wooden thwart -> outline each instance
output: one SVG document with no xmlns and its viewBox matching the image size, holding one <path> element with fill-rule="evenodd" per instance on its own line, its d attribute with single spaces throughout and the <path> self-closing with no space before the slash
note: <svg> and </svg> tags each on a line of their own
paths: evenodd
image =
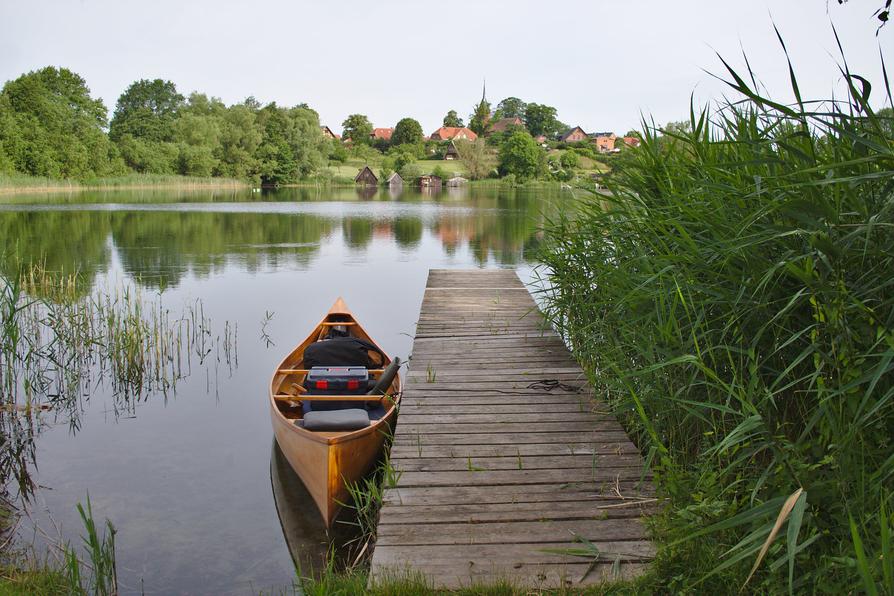
<svg viewBox="0 0 894 596">
<path fill-rule="evenodd" d="M 631 578 L 643 572 L 655 553 L 641 519 L 659 507 L 641 455 L 605 405 L 596 401 L 587 378 L 558 335 L 546 326 L 529 293 L 512 270 L 463 271 L 431 270 L 426 287 L 390 460 L 399 473 L 397 486 L 386 491 L 372 563 L 371 583 L 395 573 L 422 572 L 435 587 L 452 588 L 509 579 L 519 587 L 554 588 L 591 584 L 614 578 Z M 596 561 L 560 553 L 564 549 L 582 547 L 575 535 L 593 542 L 603 557 Z"/>
</svg>

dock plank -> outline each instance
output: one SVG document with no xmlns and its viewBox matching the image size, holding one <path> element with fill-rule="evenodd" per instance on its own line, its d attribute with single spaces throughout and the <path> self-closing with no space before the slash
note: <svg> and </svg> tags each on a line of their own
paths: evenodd
<svg viewBox="0 0 894 596">
<path fill-rule="evenodd" d="M 655 554 L 642 520 L 660 507 L 641 455 L 607 407 L 599 402 L 581 369 L 562 340 L 545 322 L 530 294 L 512 270 L 430 270 L 421 308 L 390 459 L 399 475 L 396 486 L 385 490 L 369 582 L 373 583 L 396 573 L 422 573 L 434 587 L 454 588 L 509 578 L 516 586 L 540 589 L 593 584 L 609 579 L 633 577 L 643 572 Z M 573 541 L 575 534 L 591 540 L 606 558 L 593 566 L 589 560 L 560 552 L 580 544 Z"/>
</svg>

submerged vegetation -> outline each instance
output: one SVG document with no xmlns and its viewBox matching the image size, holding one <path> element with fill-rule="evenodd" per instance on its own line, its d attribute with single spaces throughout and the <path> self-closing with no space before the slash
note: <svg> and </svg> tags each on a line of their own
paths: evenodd
<svg viewBox="0 0 894 596">
<path fill-rule="evenodd" d="M 654 589 L 719 593 L 744 587 L 759 592 L 891 593 L 894 589 L 894 489 L 894 276 L 894 120 L 889 109 L 876 114 L 870 104 L 871 83 L 841 66 L 847 98 L 813 103 L 802 98 L 790 63 L 794 106 L 765 97 L 751 72 L 744 76 L 725 63 L 731 86 L 743 99 L 692 113 L 687 127 L 670 132 L 646 127 L 640 149 L 627 153 L 606 182 L 613 194 L 585 199 L 576 214 L 554 220 L 547 232 L 542 258 L 549 271 L 548 314 L 572 345 L 607 402 L 613 405 L 648 456 L 659 488 L 671 505 L 654 523 L 661 548 L 651 578 Z"/>
<path fill-rule="evenodd" d="M 201 301 L 189 304 L 176 316 L 158 298 L 149 300 L 136 287 L 122 286 L 109 291 L 96 291 L 84 295 L 78 275 L 50 272 L 39 266 L 24 267 L 19 275 L 0 278 L 0 427 L 4 441 L 0 447 L 0 473 L 5 481 L 15 478 L 21 495 L 27 499 L 34 488 L 28 471 L 34 456 L 34 439 L 43 411 L 56 422 L 66 422 L 77 429 L 84 400 L 101 390 L 111 396 L 114 415 L 132 412 L 138 403 L 153 395 L 166 396 L 175 391 L 177 382 L 189 375 L 194 367 L 214 368 L 214 380 L 220 364 L 230 369 L 238 364 L 236 327 L 225 322 L 220 334 L 214 335 L 211 319 L 205 315 Z"/>
</svg>

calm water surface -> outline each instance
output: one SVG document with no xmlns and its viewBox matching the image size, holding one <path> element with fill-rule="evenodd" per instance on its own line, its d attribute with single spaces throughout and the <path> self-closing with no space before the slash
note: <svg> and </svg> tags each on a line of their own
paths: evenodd
<svg viewBox="0 0 894 596">
<path fill-rule="evenodd" d="M 35 477 L 40 486 L 30 510 L 34 523 L 21 526 L 22 542 L 46 545 L 44 534 L 77 542 L 82 531 L 74 505 L 90 494 L 96 519 L 110 518 L 116 526 L 120 583 L 124 593 L 243 593 L 289 585 L 295 574 L 290 549 L 309 559 L 321 558 L 329 543 L 312 502 L 273 446 L 265 389 L 273 368 L 341 294 L 370 334 L 391 354 L 407 358 L 429 268 L 514 268 L 528 281 L 543 218 L 569 198 L 544 192 L 473 190 L 425 196 L 409 192 L 396 196 L 380 191 L 371 196 L 353 190 L 287 190 L 270 193 L 200 194 L 107 192 L 62 196 L 4 197 L 0 203 L 0 255 L 17 254 L 52 270 L 81 271 L 84 291 L 135 285 L 176 312 L 199 298 L 218 333 L 225 320 L 238 326 L 238 366 L 214 363 L 179 383 L 174 394 L 153 396 L 137 405 L 131 414 L 115 415 L 111 396 L 99 389 L 85 401 L 79 427 L 74 430 L 62 414 L 46 413 L 37 444 Z M 3 258 L 0 267 L 13 267 Z"/>
</svg>

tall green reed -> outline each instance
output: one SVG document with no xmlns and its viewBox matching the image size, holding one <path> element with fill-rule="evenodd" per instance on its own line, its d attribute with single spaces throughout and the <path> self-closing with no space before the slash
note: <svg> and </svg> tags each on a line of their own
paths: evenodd
<svg viewBox="0 0 894 596">
<path fill-rule="evenodd" d="M 64 570 L 70 594 L 102 596 L 111 596 L 118 593 L 117 568 L 115 545 L 116 530 L 111 521 L 106 520 L 106 532 L 100 535 L 93 517 L 92 505 L 88 494 L 85 506 L 78 502 L 77 508 L 87 535 L 82 537 L 83 546 L 86 551 L 86 558 L 79 558 L 77 550 L 66 544 L 63 550 L 65 562 Z"/>
<path fill-rule="evenodd" d="M 551 221 L 541 255 L 551 282 L 546 294 L 548 313 L 652 461 L 661 488 L 674 505 L 670 522 L 684 538 L 668 548 L 713 548 L 719 556 L 710 567 L 676 566 L 674 587 L 706 586 L 719 576 L 770 591 L 855 590 L 894 591 L 889 561 L 894 462 L 894 120 L 889 110 L 877 114 L 870 103 L 871 83 L 848 69 L 842 52 L 841 76 L 849 88 L 846 99 L 813 102 L 802 99 L 794 69 L 788 64 L 795 104 L 788 105 L 764 96 L 752 72 L 743 75 L 725 62 L 728 84 L 740 97 L 707 109 L 690 108 L 689 131 L 661 131 L 645 122 L 641 148 L 624 153 L 606 183 L 612 194 L 582 200 L 578 210 Z"/>
</svg>

